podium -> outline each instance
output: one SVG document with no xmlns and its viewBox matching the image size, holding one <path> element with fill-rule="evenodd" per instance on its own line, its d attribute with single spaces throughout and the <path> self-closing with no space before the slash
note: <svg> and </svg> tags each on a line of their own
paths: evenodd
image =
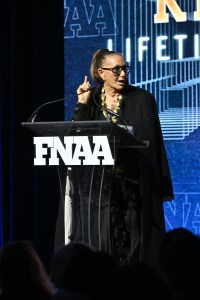
<svg viewBox="0 0 200 300">
<path fill-rule="evenodd" d="M 72 159 L 67 166 L 64 160 L 59 159 L 55 160 L 49 159 L 49 162 L 53 161 L 53 163 L 57 162 L 60 168 L 66 167 L 66 175 L 69 179 L 70 187 L 69 195 L 72 202 L 72 216 L 70 232 L 68 238 L 73 241 L 80 241 L 98 250 L 112 254 L 110 223 L 110 204 L 112 188 L 112 182 L 117 154 L 119 148 L 141 148 L 148 147 L 148 141 L 143 141 L 137 138 L 131 129 L 125 126 L 117 125 L 106 120 L 104 121 L 77 121 L 47 122 L 23 122 L 22 126 L 33 132 L 35 136 L 45 139 L 49 137 L 59 138 L 62 141 L 66 141 L 68 137 L 73 137 L 73 148 L 70 143 L 70 146 L 73 151 L 70 154 L 78 156 L 80 153 L 80 160 Z M 113 159 L 113 163 L 105 164 L 107 153 L 103 152 L 102 157 L 101 156 L 102 145 L 97 142 L 99 137 L 105 137 L 108 142 L 108 147 L 106 151 L 110 150 L 110 153 Z M 88 156 L 87 158 L 82 155 L 89 144 L 91 153 L 94 153 L 96 143 L 100 149 L 98 149 L 96 158 Z M 86 147 L 85 144 L 79 145 L 79 150 L 77 153 L 74 144 L 79 139 L 77 138 L 88 137 L 88 143 Z M 66 150 L 68 144 L 66 142 L 64 148 Z"/>
</svg>

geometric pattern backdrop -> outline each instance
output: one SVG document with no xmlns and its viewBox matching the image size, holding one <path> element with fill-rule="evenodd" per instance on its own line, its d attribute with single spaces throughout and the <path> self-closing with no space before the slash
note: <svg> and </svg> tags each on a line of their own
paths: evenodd
<svg viewBox="0 0 200 300">
<path fill-rule="evenodd" d="M 162 129 L 173 181 L 175 200 L 165 203 L 165 217 L 167 230 L 178 227 L 185 227 L 200 236 L 200 95 L 200 0 L 182 0 L 178 1 L 172 0 L 94 0 L 78 0 L 70 1 L 64 0 L 65 80 L 65 118 L 69 121 L 76 102 L 76 90 L 86 74 L 90 79 L 89 69 L 92 56 L 97 49 L 108 48 L 121 52 L 131 67 L 131 72 L 129 76 L 129 83 L 146 89 L 155 95 Z"/>
</svg>

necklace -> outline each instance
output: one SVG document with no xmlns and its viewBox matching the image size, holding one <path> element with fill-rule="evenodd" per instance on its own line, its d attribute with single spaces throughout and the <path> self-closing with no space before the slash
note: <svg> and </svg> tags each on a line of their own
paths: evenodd
<svg viewBox="0 0 200 300">
<path fill-rule="evenodd" d="M 121 103 L 123 99 L 123 97 L 120 93 L 117 98 L 117 100 L 114 107 L 112 109 L 113 112 L 117 114 L 119 114 Z M 107 108 L 106 101 L 105 88 L 103 87 L 101 91 L 101 106 L 105 108 Z M 117 117 L 113 115 L 111 119 L 113 123 L 117 123 Z M 103 109 L 103 113 L 106 118 L 107 119 L 108 119 L 108 115 L 107 111 Z"/>
</svg>

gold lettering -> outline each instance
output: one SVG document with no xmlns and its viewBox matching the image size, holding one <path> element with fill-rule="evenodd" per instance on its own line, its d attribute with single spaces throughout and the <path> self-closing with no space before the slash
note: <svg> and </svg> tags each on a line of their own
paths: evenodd
<svg viewBox="0 0 200 300">
<path fill-rule="evenodd" d="M 186 21 L 187 16 L 186 12 L 183 12 L 178 5 L 175 0 L 157 0 L 157 14 L 154 15 L 154 23 L 168 23 L 169 21 L 169 15 L 170 14 L 166 13 L 166 7 L 167 5 L 169 9 L 177 22 L 182 22 Z M 200 3 L 200 0 L 197 1 Z"/>
<path fill-rule="evenodd" d="M 197 0 L 197 11 L 194 12 L 194 20 L 196 21 L 200 21 L 200 0 Z"/>
</svg>

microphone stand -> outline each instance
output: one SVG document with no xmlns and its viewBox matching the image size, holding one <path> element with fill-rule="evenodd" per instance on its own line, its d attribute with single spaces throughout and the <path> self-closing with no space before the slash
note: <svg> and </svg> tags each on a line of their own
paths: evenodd
<svg viewBox="0 0 200 300">
<path fill-rule="evenodd" d="M 62 101 L 63 101 L 67 98 L 63 98 L 59 99 L 56 100 L 52 101 L 51 101 L 44 103 L 35 110 L 33 112 L 29 118 L 28 118 L 27 122 L 34 122 L 37 116 L 39 111 L 45 106 L 51 104 Z"/>
<path fill-rule="evenodd" d="M 79 95 L 84 93 L 90 90 L 91 91 L 97 87 L 90 87 L 89 89 L 80 93 L 75 95 L 69 96 L 68 97 L 55 100 L 43 103 L 42 105 L 36 108 L 28 119 L 27 122 L 34 122 L 40 110 L 45 106 L 50 105 L 48 104 L 53 104 L 57 102 L 63 101 L 68 99 L 73 98 L 76 96 L 80 96 Z"/>
</svg>

